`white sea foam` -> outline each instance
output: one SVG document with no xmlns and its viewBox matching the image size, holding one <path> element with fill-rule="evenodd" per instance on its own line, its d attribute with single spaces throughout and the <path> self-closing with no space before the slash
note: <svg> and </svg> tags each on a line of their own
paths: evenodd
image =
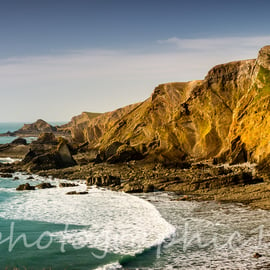
<svg viewBox="0 0 270 270">
<path fill-rule="evenodd" d="M 113 263 L 105 265 L 104 265 L 95 269 L 96 270 L 112 270 L 123 269 L 121 265 L 120 264 L 116 262 L 117 263 Z"/>
<path fill-rule="evenodd" d="M 87 195 L 65 195 L 69 191 L 86 191 L 86 186 L 81 184 L 77 187 L 47 189 L 24 192 L 19 194 L 11 199 L 6 201 L 0 205 L 0 217 L 7 219 L 31 220 L 70 225 L 79 225 L 84 227 L 74 230 L 61 231 L 53 235 L 60 241 L 68 243 L 78 247 L 86 246 L 108 252 L 133 255 L 142 251 L 147 248 L 160 244 L 166 238 L 174 233 L 175 228 L 162 218 L 160 214 L 153 205 L 148 202 L 137 197 L 122 193 L 110 191 L 104 191 L 97 189 L 91 189 Z"/>
<path fill-rule="evenodd" d="M 8 157 L 4 158 L 0 158 L 0 163 L 9 164 L 13 163 L 17 161 L 21 161 L 21 159 L 17 159 Z"/>
<path fill-rule="evenodd" d="M 163 258 L 156 260 L 151 269 L 186 269 L 190 270 L 213 269 L 270 269 L 270 215 L 269 211 L 259 210 L 251 210 L 235 204 L 219 204 L 212 202 L 200 202 L 170 201 L 166 194 L 154 195 L 149 194 L 146 198 L 151 199 L 164 217 L 173 225 L 177 228 L 174 239 L 167 246 L 163 245 Z M 258 259 L 252 257 L 256 251 L 263 256 Z"/>
</svg>

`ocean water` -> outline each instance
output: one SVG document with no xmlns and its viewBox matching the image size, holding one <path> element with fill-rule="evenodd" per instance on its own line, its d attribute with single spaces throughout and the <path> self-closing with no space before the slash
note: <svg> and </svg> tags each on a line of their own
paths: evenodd
<svg viewBox="0 0 270 270">
<path fill-rule="evenodd" d="M 57 186 L 60 180 L 44 179 L 35 175 L 33 180 L 27 179 L 27 175 L 17 173 L 12 177 L 18 177 L 18 180 L 0 178 L 0 230 L 1 234 L 0 245 L 0 261 L 1 269 L 62 269 L 172 269 L 270 269 L 270 215 L 268 211 L 248 209 L 240 205 L 230 204 L 219 204 L 212 202 L 194 202 L 176 201 L 173 194 L 163 193 L 152 193 L 133 196 L 124 193 L 92 188 L 87 195 L 65 195 L 70 190 L 85 191 L 86 187 L 82 181 L 78 181 L 79 187 L 59 188 L 21 192 L 14 190 L 19 184 L 29 182 L 32 186 L 46 180 Z M 255 252 L 261 253 L 261 258 L 252 258 Z"/>
<path fill-rule="evenodd" d="M 252 210 L 237 204 L 220 204 L 213 202 L 195 202 L 177 201 L 174 194 L 160 192 L 132 195 L 95 188 L 89 189 L 87 195 L 65 195 L 69 190 L 85 191 L 87 187 L 82 180 L 77 180 L 79 187 L 62 188 L 58 187 L 60 180 L 36 176 L 32 179 L 27 179 L 28 175 L 17 172 L 10 178 L 0 178 L 0 269 L 54 270 L 127 269 L 228 269 L 270 269 L 270 211 Z M 15 191 L 18 185 L 26 182 L 35 185 L 44 181 L 49 182 L 58 188 L 30 191 Z M 12 162 L 11 158 L 0 159 L 0 162 Z M 256 251 L 263 256 L 259 258 L 252 257 Z"/>
<path fill-rule="evenodd" d="M 12 269 L 17 267 L 21 269 L 110 269 L 120 269 L 122 263 L 136 260 L 136 256 L 155 248 L 166 239 L 170 238 L 175 233 L 175 227 L 168 223 L 151 203 L 138 197 L 118 192 L 107 191 L 99 189 L 90 189 L 88 195 L 66 195 L 66 192 L 73 190 L 86 191 L 86 186 L 82 184 L 75 188 L 58 188 L 21 192 L 14 190 L 18 185 L 28 182 L 33 186 L 45 180 L 37 176 L 32 180 L 27 180 L 28 176 L 18 173 L 13 176 L 20 180 L 6 179 L 0 179 L 0 229 L 1 233 L 0 248 L 0 261 L 1 269 Z M 46 179 L 57 186 L 60 181 Z M 155 255 L 153 254 L 151 260 L 155 260 Z"/>
<path fill-rule="evenodd" d="M 25 123 L 19 122 L 13 122 L 7 123 L 9 122 L 3 123 L 0 122 L 0 134 L 8 132 L 8 131 L 13 132 L 21 128 L 22 128 Z M 8 136 L 4 137 L 0 137 L 0 144 L 10 143 L 17 137 L 11 137 Z M 51 125 L 62 125 L 66 123 L 67 122 L 50 122 Z M 28 137 L 25 139 L 29 142 L 30 142 L 36 139 L 35 137 Z"/>
</svg>

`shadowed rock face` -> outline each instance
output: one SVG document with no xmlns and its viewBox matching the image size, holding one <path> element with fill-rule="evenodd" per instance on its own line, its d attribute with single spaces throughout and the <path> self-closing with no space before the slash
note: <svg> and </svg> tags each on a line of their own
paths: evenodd
<svg viewBox="0 0 270 270">
<path fill-rule="evenodd" d="M 270 45 L 261 49 L 257 59 L 233 62 L 216 66 L 210 70 L 204 80 L 181 83 L 170 83 L 162 84 L 156 87 L 151 97 L 143 102 L 132 105 L 91 118 L 85 113 L 74 118 L 68 126 L 74 139 L 79 142 L 88 141 L 91 148 L 97 148 L 106 155 L 106 149 L 111 149 L 115 143 L 125 144 L 150 160 L 164 162 L 169 161 L 180 162 L 187 158 L 204 159 L 216 157 L 223 161 L 227 160 L 233 163 L 243 162 L 247 160 L 260 161 L 270 153 L 270 116 L 269 112 L 270 106 Z"/>
</svg>

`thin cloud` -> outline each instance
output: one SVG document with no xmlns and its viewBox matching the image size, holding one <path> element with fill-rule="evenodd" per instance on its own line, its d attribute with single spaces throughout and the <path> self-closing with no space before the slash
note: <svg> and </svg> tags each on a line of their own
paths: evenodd
<svg viewBox="0 0 270 270">
<path fill-rule="evenodd" d="M 5 115 L 5 120 L 30 121 L 36 118 L 55 119 L 69 119 L 73 116 L 83 111 L 93 111 L 102 112 L 112 110 L 125 105 L 143 100 L 148 97 L 158 84 L 175 81 L 183 81 L 203 79 L 210 68 L 217 64 L 242 59 L 255 58 L 260 47 L 267 44 L 268 37 L 242 39 L 238 38 L 225 39 L 201 39 L 191 40 L 174 38 L 157 42 L 162 49 L 152 51 L 148 48 L 148 53 L 129 50 L 101 50 L 93 49 L 63 52 L 58 55 L 31 56 L 29 57 L 0 59 L 1 95 L 2 105 L 0 109 L 0 115 Z M 10 104 L 14 107 L 10 111 Z M 8 118 L 5 114 L 9 111 Z"/>
<path fill-rule="evenodd" d="M 232 37 L 210 38 L 189 39 L 185 39 L 174 37 L 164 40 L 158 40 L 158 44 L 165 45 L 170 45 L 174 46 L 179 49 L 200 50 L 198 51 L 213 50 L 233 50 L 238 49 L 236 50 L 248 49 L 252 49 L 264 46 L 265 45 L 270 44 L 270 36 L 257 36 L 255 37 Z"/>
</svg>

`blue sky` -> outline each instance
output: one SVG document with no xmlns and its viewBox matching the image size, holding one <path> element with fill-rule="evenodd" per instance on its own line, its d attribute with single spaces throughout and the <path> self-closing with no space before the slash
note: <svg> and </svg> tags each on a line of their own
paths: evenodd
<svg viewBox="0 0 270 270">
<path fill-rule="evenodd" d="M 238 59 L 255 58 L 260 47 L 270 44 L 270 1 L 266 0 L 248 1 L 216 1 L 146 0 L 142 1 L 104 0 L 67 0 L 63 1 L 39 0 L 0 0 L 0 92 L 1 96 L 0 121 L 33 121 L 40 118 L 50 121 L 68 120 L 73 116 L 85 111 L 105 112 L 149 97 L 154 87 L 161 83 L 173 81 L 184 81 L 203 78 L 213 65 Z"/>
</svg>

